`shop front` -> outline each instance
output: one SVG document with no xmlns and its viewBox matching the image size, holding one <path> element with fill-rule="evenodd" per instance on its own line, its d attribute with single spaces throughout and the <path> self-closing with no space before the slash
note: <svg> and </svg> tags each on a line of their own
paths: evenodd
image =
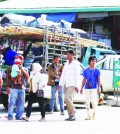
<svg viewBox="0 0 120 134">
<path fill-rule="evenodd" d="M 87 13 L 85 17 L 79 13 L 78 16 L 77 20 L 76 21 L 76 27 L 79 28 L 83 29 L 84 30 L 88 33 L 90 38 L 97 41 L 106 43 L 106 45 L 111 46 L 112 46 L 111 41 L 112 37 L 113 25 L 113 18 L 112 16 L 108 16 L 108 13 L 94 13 L 96 14 L 91 13 L 91 15 L 89 12 L 87 16 Z"/>
<path fill-rule="evenodd" d="M 88 33 L 89 37 L 93 40 L 95 40 L 99 42 L 103 42 L 107 44 L 105 45 L 112 47 L 112 49 L 113 49 L 119 53 L 120 47 L 120 24 L 119 26 L 120 22 L 120 13 L 117 12 L 117 14 L 110 13 L 106 12 L 107 13 L 102 12 L 104 13 L 78 13 L 76 20 L 76 21 L 73 25 L 73 27 L 82 29 Z"/>
</svg>

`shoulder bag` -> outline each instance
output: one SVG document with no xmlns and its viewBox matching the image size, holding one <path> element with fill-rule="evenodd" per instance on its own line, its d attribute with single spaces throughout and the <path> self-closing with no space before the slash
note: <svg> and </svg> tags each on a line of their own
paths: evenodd
<svg viewBox="0 0 120 134">
<path fill-rule="evenodd" d="M 40 88 L 39 87 L 39 82 L 38 84 L 36 94 L 37 97 L 44 97 L 44 91 Z"/>
</svg>

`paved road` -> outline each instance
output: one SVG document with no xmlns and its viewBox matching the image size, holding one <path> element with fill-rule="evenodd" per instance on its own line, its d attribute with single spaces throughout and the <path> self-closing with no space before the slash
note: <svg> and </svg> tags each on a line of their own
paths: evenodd
<svg viewBox="0 0 120 134">
<path fill-rule="evenodd" d="M 99 106 L 98 109 L 97 119 L 95 120 L 88 121 L 84 120 L 86 113 L 85 106 L 83 105 L 79 105 L 81 106 L 77 108 L 77 116 L 76 121 L 71 122 L 67 121 L 64 121 L 64 119 L 68 117 L 66 110 L 64 116 L 61 116 L 59 112 L 54 112 L 54 114 L 52 115 L 48 114 L 47 116 L 46 114 L 46 122 L 39 122 L 40 116 L 39 112 L 34 110 L 32 114 L 30 122 L 19 121 L 13 120 L 14 121 L 9 121 L 5 118 L 4 118 L 7 113 L 7 111 L 0 105 L 1 117 L 2 117 L 0 120 L 0 134 L 23 134 L 27 133 L 25 134 L 38 134 L 62 134 L 120 134 L 120 111 L 120 107 L 103 106 Z"/>
</svg>

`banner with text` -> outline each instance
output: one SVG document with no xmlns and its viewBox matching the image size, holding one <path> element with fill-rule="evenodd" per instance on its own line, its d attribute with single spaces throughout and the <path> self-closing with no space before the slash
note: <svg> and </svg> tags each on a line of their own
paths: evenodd
<svg viewBox="0 0 120 134">
<path fill-rule="evenodd" d="M 114 61 L 114 65 L 113 76 L 113 87 L 116 88 L 120 88 L 120 61 Z"/>
</svg>

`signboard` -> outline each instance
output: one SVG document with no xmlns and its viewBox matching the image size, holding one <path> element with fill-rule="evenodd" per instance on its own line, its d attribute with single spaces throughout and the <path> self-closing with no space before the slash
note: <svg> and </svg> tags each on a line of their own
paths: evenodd
<svg viewBox="0 0 120 134">
<path fill-rule="evenodd" d="M 120 61 L 114 61 L 114 65 L 113 76 L 113 87 L 116 88 L 120 88 Z"/>
</svg>

